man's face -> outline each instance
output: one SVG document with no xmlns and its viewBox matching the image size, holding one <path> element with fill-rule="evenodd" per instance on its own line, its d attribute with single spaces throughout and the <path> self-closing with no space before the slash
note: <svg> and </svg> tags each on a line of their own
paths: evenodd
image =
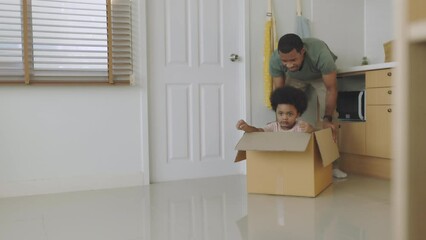
<svg viewBox="0 0 426 240">
<path fill-rule="evenodd" d="M 279 51 L 278 50 L 279 54 L 282 64 L 290 71 L 293 72 L 299 71 L 299 70 L 302 65 L 304 58 L 305 50 L 303 47 L 300 52 L 296 52 L 298 51 L 295 49 L 294 49 L 288 53 L 283 53 Z"/>
</svg>

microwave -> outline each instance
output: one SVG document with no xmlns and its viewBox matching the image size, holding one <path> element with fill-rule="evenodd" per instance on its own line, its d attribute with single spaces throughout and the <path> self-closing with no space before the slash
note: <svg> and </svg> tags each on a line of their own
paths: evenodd
<svg viewBox="0 0 426 240">
<path fill-rule="evenodd" d="M 344 121 L 366 121 L 365 110 L 365 90 L 361 91 L 338 91 L 336 110 L 338 113 L 338 119 Z"/>
</svg>

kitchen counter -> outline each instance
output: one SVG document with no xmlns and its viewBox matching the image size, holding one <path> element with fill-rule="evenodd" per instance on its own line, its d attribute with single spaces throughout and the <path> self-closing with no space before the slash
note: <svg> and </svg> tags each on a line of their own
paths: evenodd
<svg viewBox="0 0 426 240">
<path fill-rule="evenodd" d="M 397 63 L 395 62 L 385 62 L 387 63 L 383 63 L 364 65 L 360 66 L 346 67 L 338 69 L 337 72 L 338 76 L 348 75 L 352 75 L 361 74 L 367 71 L 374 70 L 384 69 L 389 68 L 393 68 L 397 66 Z"/>
</svg>

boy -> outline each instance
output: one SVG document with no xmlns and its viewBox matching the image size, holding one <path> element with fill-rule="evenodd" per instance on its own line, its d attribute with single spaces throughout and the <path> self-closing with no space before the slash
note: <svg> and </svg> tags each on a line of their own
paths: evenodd
<svg viewBox="0 0 426 240">
<path fill-rule="evenodd" d="M 301 132 L 310 133 L 316 130 L 308 123 L 299 119 L 299 118 L 307 108 L 307 97 L 305 93 L 301 90 L 290 86 L 286 86 L 281 88 L 278 88 L 272 93 L 270 98 L 272 107 L 276 114 L 276 121 L 268 124 L 264 128 L 259 128 L 249 125 L 243 120 L 239 120 L 236 125 L 237 129 L 247 132 Z"/>
</svg>

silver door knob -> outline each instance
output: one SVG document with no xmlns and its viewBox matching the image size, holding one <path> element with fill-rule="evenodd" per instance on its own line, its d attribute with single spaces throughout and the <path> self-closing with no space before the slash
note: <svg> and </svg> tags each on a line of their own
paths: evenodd
<svg viewBox="0 0 426 240">
<path fill-rule="evenodd" d="M 234 62 L 238 60 L 239 60 L 239 55 L 235 54 L 231 54 L 229 58 L 230 60 L 230 61 Z"/>
</svg>

